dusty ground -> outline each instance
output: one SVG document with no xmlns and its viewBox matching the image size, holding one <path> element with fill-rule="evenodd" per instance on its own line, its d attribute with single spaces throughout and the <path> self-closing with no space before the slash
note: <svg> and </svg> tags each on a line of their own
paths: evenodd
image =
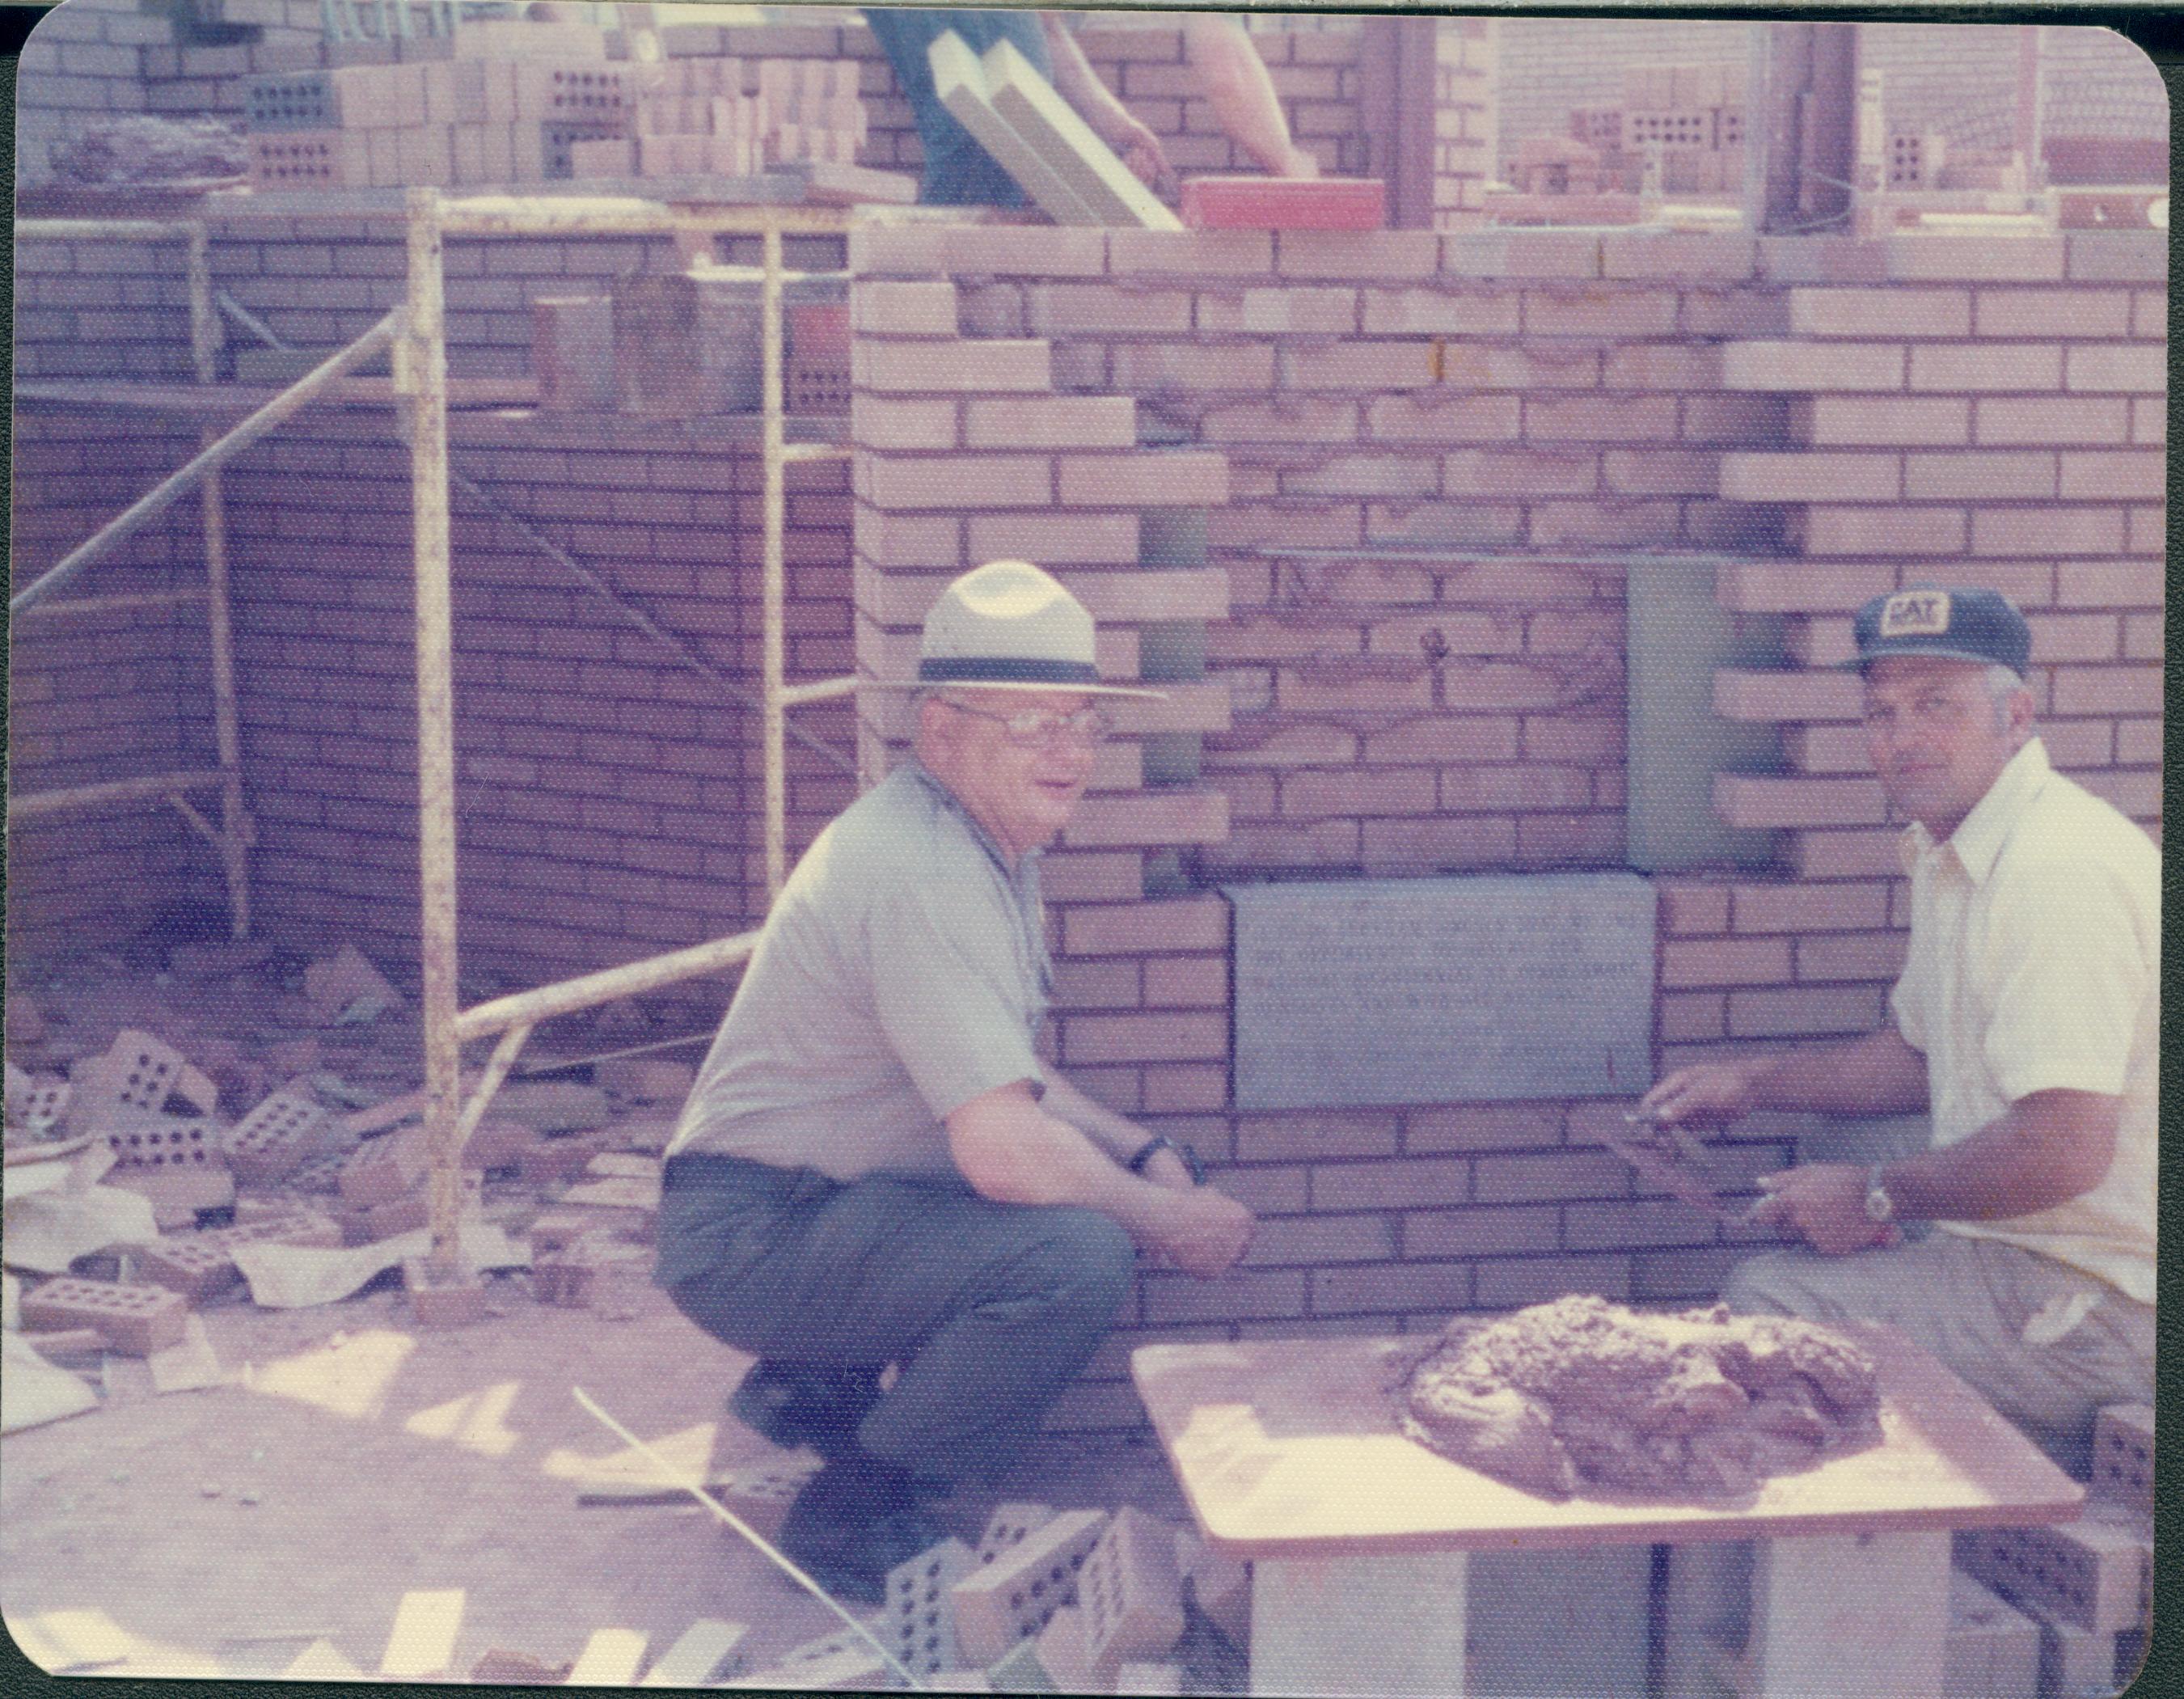
<svg viewBox="0 0 2184 1699">
<path fill-rule="evenodd" d="M 38 1620 L 111 1674 L 272 1674 L 318 1639 L 368 1674 L 378 1669 L 398 1601 L 412 1589 L 465 1590 L 451 1670 L 463 1675 L 492 1647 L 563 1665 L 602 1627 L 638 1630 L 657 1654 L 699 1618 L 747 1623 L 747 1670 L 838 1626 L 833 1617 L 696 1506 L 579 1507 L 579 1478 L 627 1448 L 577 1406 L 571 1389 L 582 1386 L 636 1434 L 717 1467 L 786 1458 L 722 1412 L 747 1359 L 698 1334 L 647 1281 L 642 1260 L 615 1272 L 586 1311 L 546 1308 L 532 1300 L 527 1272 L 492 1277 L 492 1317 L 460 1330 L 416 1330 L 396 1280 L 331 1306 L 273 1312 L 237 1294 L 200 1310 L 230 1384 L 154 1396 L 142 1362 L 110 1356 L 102 1407 L 0 1441 L 0 1610 L 13 1625 Z M 25 1040 L 11 1009 L 9 1054 L 19 1066 L 52 1073 L 132 1025 L 164 1037 L 222 1083 L 221 1114 L 231 1120 L 286 1075 L 264 1063 L 269 1048 L 308 1036 L 319 1040 L 321 1066 L 351 1087 L 388 1095 L 419 1083 L 415 1019 L 396 1011 L 354 1028 L 319 1025 L 294 989 L 299 962 L 276 958 L 208 982 L 174 976 L 154 950 L 48 967 L 10 963 L 10 986 L 37 1005 L 44 1033 Z M 1174 1520 L 1186 1516 L 1171 1476 L 1151 1444 L 1053 1437 L 998 1495 L 1067 1506 L 1133 1504 Z M 488 1186 L 488 1213 L 515 1234 L 551 1194 L 506 1181 Z M 977 1538 L 987 1499 L 958 1506 L 959 1533 Z"/>
</svg>

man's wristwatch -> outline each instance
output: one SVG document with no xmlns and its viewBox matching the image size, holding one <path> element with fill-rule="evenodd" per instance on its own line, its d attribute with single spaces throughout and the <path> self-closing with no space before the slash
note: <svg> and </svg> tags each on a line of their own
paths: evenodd
<svg viewBox="0 0 2184 1699">
<path fill-rule="evenodd" d="M 1864 1203 L 1864 1211 L 1869 1219 L 1877 1224 L 1884 1224 L 1892 1221 L 1895 1214 L 1895 1201 L 1882 1179 L 1883 1164 L 1875 1163 L 1868 1170 Z"/>
<path fill-rule="evenodd" d="M 1148 1162 L 1158 1150 L 1166 1150 L 1173 1152 L 1184 1164 L 1194 1184 L 1204 1184 L 1204 1168 L 1198 1156 L 1190 1145 L 1172 1139 L 1164 1135 L 1156 1135 L 1139 1149 L 1125 1163 L 1126 1169 L 1132 1173 L 1142 1175 Z"/>
</svg>

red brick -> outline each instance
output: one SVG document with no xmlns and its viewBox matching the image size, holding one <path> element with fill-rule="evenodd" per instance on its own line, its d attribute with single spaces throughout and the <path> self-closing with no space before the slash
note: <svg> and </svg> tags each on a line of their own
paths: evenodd
<svg viewBox="0 0 2184 1699">
<path fill-rule="evenodd" d="M 2129 440 L 2135 444 L 2151 446 L 2164 446 L 2166 439 L 2166 397 L 2135 399 L 2131 404 L 2131 426 Z"/>
<path fill-rule="evenodd" d="M 1723 352 L 1723 387 L 1733 390 L 1786 391 L 1899 391 L 1903 386 L 1905 350 L 1894 345 L 1754 341 L 1725 344 Z"/>
<path fill-rule="evenodd" d="M 1908 454 L 1905 463 L 1905 496 L 1911 500 L 2048 499 L 2055 493 L 2055 455 L 2030 451 L 1966 452 Z"/>
<path fill-rule="evenodd" d="M 1264 1267 L 1365 1262 L 1384 1270 L 1396 1256 L 1396 1233 L 1393 1220 L 1384 1213 L 1262 1219 L 1258 1223 L 1243 1267 Z"/>
<path fill-rule="evenodd" d="M 1726 1034 L 1726 998 L 1719 992 L 1669 992 L 1661 995 L 1659 1017 L 1660 1035 L 1664 1043 L 1682 1042 L 1722 1038 Z"/>
<path fill-rule="evenodd" d="M 1516 440 L 1521 431 L 1521 402 L 1518 395 L 1451 394 L 1437 391 L 1414 395 L 1394 395 L 1378 398 L 1367 404 L 1367 432 L 1373 439 L 1386 442 L 1425 441 L 1444 443 Z"/>
<path fill-rule="evenodd" d="M 1815 447 L 1961 444 L 1970 441 L 1971 401 L 1957 397 L 1890 397 L 1816 395 L 1793 404 L 1791 433 Z"/>
<path fill-rule="evenodd" d="M 1778 939 L 1719 939 L 1664 944 L 1663 949 L 1661 983 L 1664 988 L 1780 983 L 1790 978 L 1791 952 L 1787 940 Z"/>
<path fill-rule="evenodd" d="M 978 562 L 999 558 L 1024 558 L 1047 565 L 1135 565 L 1139 552 L 1139 519 L 1135 514 L 1065 515 L 1029 512 L 1022 514 L 972 514 L 967 523 L 967 553 Z"/>
<path fill-rule="evenodd" d="M 1902 494 L 1901 458 L 1894 455 L 1806 451 L 1793 453 L 1730 453 L 1721 455 L 1719 493 L 1727 499 L 1759 502 L 1838 501 L 1892 501 Z"/>
<path fill-rule="evenodd" d="M 1892 827 L 1808 831 L 1797 836 L 1791 850 L 1791 868 L 1798 877 L 1819 880 L 1881 877 L 1900 873 L 1900 833 Z"/>
<path fill-rule="evenodd" d="M 1078 955 L 1156 954 L 1190 950 L 1225 950 L 1228 943 L 1228 905 L 1217 897 L 1072 908 L 1063 915 L 1066 953 Z"/>
<path fill-rule="evenodd" d="M 1976 510 L 1972 515 L 1971 552 L 1976 554 L 2102 555 L 2116 553 L 2124 547 L 2123 514 L 2112 509 L 2054 507 Z"/>
<path fill-rule="evenodd" d="M 2139 339 L 2164 340 L 2167 335 L 2168 298 L 2167 290 L 2140 290 L 2134 292 L 2131 334 Z"/>
<path fill-rule="evenodd" d="M 2082 288 L 2033 289 L 1982 289 L 1977 292 L 1976 333 L 1983 337 L 2120 337 L 2129 334 L 2131 297 L 2126 290 L 2100 291 Z"/>
<path fill-rule="evenodd" d="M 2132 507 L 2129 511 L 2126 547 L 2126 552 L 2148 555 L 2160 555 L 2166 549 L 2166 528 L 2165 507 L 2157 506 Z"/>
<path fill-rule="evenodd" d="M 1228 1082 L 1228 1066 L 1223 1064 L 1155 1063 L 1144 1067 L 1142 1109 L 1147 1113 L 1208 1111 L 1222 1108 L 1227 1101 Z M 1224 1178 L 1224 1186 L 1242 1200 L 1239 1189 Z"/>
<path fill-rule="evenodd" d="M 1901 973 L 1908 935 L 1899 933 L 1847 934 L 1799 939 L 1796 947 L 1796 978 L 1802 983 L 1851 980 L 1886 980 L 1892 983 Z"/>
<path fill-rule="evenodd" d="M 1458 1159 L 1399 1159 L 1314 1164 L 1310 1170 L 1310 1201 L 1313 1212 L 1428 1206 L 1444 1202 L 1462 1202 L 1468 1198 L 1470 1163 Z"/>
<path fill-rule="evenodd" d="M 2022 236 L 2001 242 L 1986 237 L 1925 234 L 1884 238 L 1884 256 L 1891 280 L 2039 281 L 2059 280 L 2064 276 L 2065 246 L 2061 236 Z"/>
<path fill-rule="evenodd" d="M 894 343 L 861 340 L 853 346 L 853 381 L 857 387 L 890 393 L 939 392 L 1045 392 L 1052 386 L 1050 347 L 1045 341 L 983 340 L 949 342 L 940 341 Z"/>
<path fill-rule="evenodd" d="M 1659 925 L 1663 934 L 1671 937 L 1717 934 L 1729 929 L 1730 888 L 1719 884 L 1661 881 L 1656 882 L 1659 902 Z"/>
<path fill-rule="evenodd" d="M 1556 1145 L 1560 1140 L 1561 1118 L 1559 1106 L 1551 1102 L 1440 1106 L 1410 1109 L 1403 1117 L 1403 1149 L 1407 1155 L 1462 1150 L 1503 1150 Z"/>
<path fill-rule="evenodd" d="M 1237 1160 L 1249 1162 L 1306 1160 L 1310 1161 L 1396 1156 L 1398 1145 L 1398 1118 L 1393 1111 L 1361 1111 L 1280 1116 L 1246 1115 L 1238 1117 L 1236 1130 Z"/>
<path fill-rule="evenodd" d="M 1430 768 L 1388 770 L 1351 769 L 1346 771 L 1298 772 L 1285 776 L 1281 783 L 1281 813 L 1289 818 L 1431 814 L 1435 807 L 1435 777 Z"/>
<path fill-rule="evenodd" d="M 1128 397 L 1061 396 L 1048 398 L 973 398 L 966 403 L 965 443 L 971 448 L 1125 448 L 1136 445 L 1136 404 Z"/>
<path fill-rule="evenodd" d="M 2165 363 L 2148 349 L 2121 343 L 2104 346 L 2074 346 L 2066 350 L 2063 387 L 2075 393 L 2120 391 L 2149 394 L 2162 393 L 2166 382 Z"/>
<path fill-rule="evenodd" d="M 2063 499 L 2160 499 L 2165 491 L 2165 456 L 2159 453 L 2063 453 L 2059 494 Z"/>
<path fill-rule="evenodd" d="M 1218 506 L 1228 500 L 1227 457 L 1212 451 L 1178 448 L 1111 455 L 1062 454 L 1058 461 L 1061 504 L 1064 506 Z"/>
<path fill-rule="evenodd" d="M 1145 964 L 1145 998 L 1147 1006 L 1156 1008 L 1225 1006 L 1230 992 L 1228 971 L 1225 959 L 1212 956 L 1178 957 L 1152 960 Z"/>
<path fill-rule="evenodd" d="M 1362 840 L 1362 860 L 1368 872 L 1390 874 L 1427 871 L 1462 870 L 1508 864 L 1517 854 L 1516 825 L 1512 820 L 1487 816 L 1416 820 L 1390 818 L 1364 822 Z"/>
<path fill-rule="evenodd" d="M 1623 1256 L 1568 1256 L 1483 1260 L 1476 1267 L 1474 1303 L 1481 1309 L 1507 1309 L 1548 1301 L 1574 1292 L 1590 1292 L 1616 1300 L 1627 1299 L 1630 1288 L 1630 1259 Z"/>
<path fill-rule="evenodd" d="M 1966 290 L 1886 287 L 1794 288 L 1788 291 L 1789 328 L 1793 334 L 1820 337 L 1869 337 L 1876 326 L 1885 326 L 1889 334 L 1909 337 L 1961 337 L 1971 333 L 1971 297 Z"/>
<path fill-rule="evenodd" d="M 1167 1011 L 1156 1015 L 1069 1015 L 1061 1021 L 1063 1060 L 1073 1063 L 1160 1061 L 1199 1061 L 1227 1056 L 1228 1022 L 1225 1013 L 1201 1015 Z"/>
<path fill-rule="evenodd" d="M 1861 711 L 1860 689 L 1855 675 L 1816 669 L 1774 671 L 1760 671 L 1724 668 L 1714 671 L 1713 705 L 1716 712 L 1725 718 L 1741 721 L 1841 721 L 1858 717 Z"/>
<path fill-rule="evenodd" d="M 2159 719 L 2121 721 L 2117 723 L 2115 757 L 2119 762 L 2129 764 L 2153 764 L 2159 762 L 2163 755 L 2163 724 Z"/>
<path fill-rule="evenodd" d="M 883 450 L 944 450 L 955 448 L 958 442 L 958 404 L 952 398 L 889 399 L 866 393 L 851 397 L 851 440 L 862 448 Z"/>
<path fill-rule="evenodd" d="M 2053 614 L 2030 616 L 2028 621 L 2032 632 L 2032 654 L 2042 666 L 2062 661 L 2107 661 L 2120 658 L 2118 616 L 2104 614 Z"/>
<path fill-rule="evenodd" d="M 2150 714 L 2163 711 L 2162 669 L 2156 666 L 2057 666 L 2053 674 L 2053 710 L 2058 715 L 2092 714 Z"/>
<path fill-rule="evenodd" d="M 1909 386 L 1914 391 L 1990 392 L 2049 391 L 2062 387 L 2063 348 L 2053 343 L 2014 343 L 1945 347 L 1914 347 L 1910 353 Z"/>
<path fill-rule="evenodd" d="M 1731 992 L 1730 999 L 1730 1031 L 1735 1038 L 1864 1033 L 1878 1027 L 1883 1010 L 1884 988 L 1827 987 Z"/>
<path fill-rule="evenodd" d="M 1164 231 L 1116 229 L 1109 233 L 1112 267 L 1117 275 L 1142 270 L 1191 276 L 1268 276 L 1273 272 L 1273 242 L 1271 234 L 1261 231 Z"/>
<path fill-rule="evenodd" d="M 1677 407 L 1674 397 L 1649 395 L 1617 396 L 1528 395 L 1524 401 L 1524 433 L 1527 439 L 1539 441 L 1617 441 L 1672 439 L 1677 435 Z"/>
<path fill-rule="evenodd" d="M 1907 554 L 1953 554 L 1964 550 L 1967 519 L 1963 510 L 1950 509 L 1908 509 L 1885 506 L 1868 508 L 1812 505 L 1803 510 L 1799 534 L 1805 554 L 1814 555 L 1884 555 L 1900 558 Z"/>
<path fill-rule="evenodd" d="M 858 331 L 884 336 L 942 336 L 954 337 L 959 334 L 956 285 L 945 281 L 890 281 L 856 280 L 850 293 L 854 324 Z"/>
<path fill-rule="evenodd" d="M 1886 805 L 1878 783 L 1869 780 L 1769 777 L 1719 772 L 1713 778 L 1714 810 L 1725 823 L 1741 828 L 1778 828 L 1789 827 L 1876 824 L 1886 818 Z"/>
<path fill-rule="evenodd" d="M 2128 404 L 2120 398 L 2050 397 L 2038 399 L 1980 398 L 1975 404 L 1975 440 L 1982 443 L 2121 444 L 2129 438 Z"/>
<path fill-rule="evenodd" d="M 1440 1264 L 1408 1262 L 1393 1266 L 1314 1270 L 1311 1277 L 1311 1312 L 1316 1316 L 1422 1311 L 1437 1317 L 1471 1306 L 1471 1264 L 1461 1262 Z"/>
</svg>

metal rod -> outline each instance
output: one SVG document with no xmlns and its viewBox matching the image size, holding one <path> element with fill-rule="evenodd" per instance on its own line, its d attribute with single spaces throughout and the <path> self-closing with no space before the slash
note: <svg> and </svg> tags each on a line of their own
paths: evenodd
<svg viewBox="0 0 2184 1699">
<path fill-rule="evenodd" d="M 466 1147 L 492 1099 L 504 1081 L 532 1028 L 528 1023 L 510 1027 L 502 1035 L 471 1096 L 463 1103 L 455 1131 L 455 1145 L 458 1158 Z"/>
<path fill-rule="evenodd" d="M 759 933 L 755 931 L 710 940 L 706 943 L 491 1000 L 462 1011 L 456 1020 L 457 1038 L 463 1043 L 491 1035 L 520 1022 L 538 1022 L 724 968 L 748 957 L 756 947 Z"/>
<path fill-rule="evenodd" d="M 209 593 L 205 588 L 192 586 L 167 591 L 124 593 L 55 601 L 42 602 L 25 611 L 30 616 L 86 616 L 135 610 L 176 606 L 204 599 Z"/>
<path fill-rule="evenodd" d="M 181 771 L 42 792 L 8 798 L 5 814 L 9 821 L 103 804 L 162 798 L 171 792 L 212 787 L 223 782 L 224 775 L 218 770 Z"/>
<path fill-rule="evenodd" d="M 779 893 L 786 879 L 785 624 L 785 486 L 783 395 L 782 361 L 783 323 L 782 234 L 778 226 L 769 221 L 762 233 L 764 276 L 761 287 L 763 547 L 761 658 L 766 875 L 769 904 Z"/>
<path fill-rule="evenodd" d="M 69 241 L 187 239 L 192 231 L 203 228 L 195 220 L 165 220 L 34 218 L 18 220 L 14 226 L 15 239 Z"/>
<path fill-rule="evenodd" d="M 457 1131 L 460 1087 L 457 944 L 450 537 L 448 475 L 444 291 L 438 195 L 429 187 L 408 191 L 408 301 L 397 378 L 405 394 L 412 468 L 418 730 L 421 1005 L 425 1053 L 425 1123 L 429 1160 L 430 1269 L 434 1278 L 455 1279 L 460 1271 L 460 1186 Z"/>
<path fill-rule="evenodd" d="M 291 346 L 224 290 L 218 290 L 214 298 L 220 309 L 265 345 L 276 350 L 287 351 Z"/>
<path fill-rule="evenodd" d="M 805 443 L 784 445 L 782 452 L 784 464 L 803 464 L 849 460 L 853 452 L 849 445 L 827 443 Z"/>
<path fill-rule="evenodd" d="M 535 1062 L 516 1071 L 520 1078 L 532 1078 L 610 1061 L 648 1055 L 707 1042 L 715 1035 L 710 1032 L 696 1032 L 673 1038 L 604 1051 Z"/>
<path fill-rule="evenodd" d="M 785 685 L 779 694 L 783 706 L 793 706 L 853 695 L 859 683 L 857 677 L 852 676 L 793 685 Z"/>
<path fill-rule="evenodd" d="M 702 1483 L 691 1479 L 610 1415 L 582 1388 L 571 1386 L 571 1393 L 582 1408 L 654 1465 L 663 1481 L 686 1490 L 720 1521 L 734 1529 L 788 1575 L 818 1599 L 873 1647 L 883 1661 L 914 1691 L 927 1691 L 927 1685 L 894 1657 L 866 1624 L 854 1616 L 802 1569 L 761 1535 L 705 1491 Z"/>
<path fill-rule="evenodd" d="M 81 544 L 33 583 L 9 599 L 10 614 L 21 612 L 68 582 L 114 544 L 167 507 L 208 471 L 231 460 L 306 405 L 329 384 L 389 346 L 403 315 L 398 309 L 234 426 Z"/>
<path fill-rule="evenodd" d="M 231 938 L 248 939 L 252 921 L 248 854 L 255 830 L 245 806 L 233 649 L 222 471 L 216 466 L 206 474 L 200 493 L 207 577 L 209 655 L 214 702 L 216 749 L 223 775 L 220 827 L 216 839 L 229 899 Z M 206 227 L 199 221 L 191 230 L 187 253 L 192 354 L 198 382 L 209 386 L 216 382 L 220 325 L 213 301 L 214 289 Z M 203 434 L 203 447 L 211 448 L 219 434 L 209 427 Z"/>
</svg>

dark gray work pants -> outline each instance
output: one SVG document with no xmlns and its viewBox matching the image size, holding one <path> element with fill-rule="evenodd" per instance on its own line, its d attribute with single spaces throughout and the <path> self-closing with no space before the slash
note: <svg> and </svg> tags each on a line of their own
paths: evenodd
<svg viewBox="0 0 2184 1699">
<path fill-rule="evenodd" d="M 1006 1205 L 981 1197 L 957 1177 L 877 1173 L 850 1182 L 727 1157 L 685 1152 L 666 1164 L 659 1222 L 657 1280 L 697 1325 L 733 1346 L 787 1363 L 849 1370 L 899 1365 L 897 1380 L 862 1422 L 857 1438 L 866 1452 L 927 1477 L 997 1476 L 1014 1460 L 1056 1397 L 1101 1342 L 1134 1278 L 1132 1239 L 1112 1220 L 1089 1209 Z"/>
</svg>

